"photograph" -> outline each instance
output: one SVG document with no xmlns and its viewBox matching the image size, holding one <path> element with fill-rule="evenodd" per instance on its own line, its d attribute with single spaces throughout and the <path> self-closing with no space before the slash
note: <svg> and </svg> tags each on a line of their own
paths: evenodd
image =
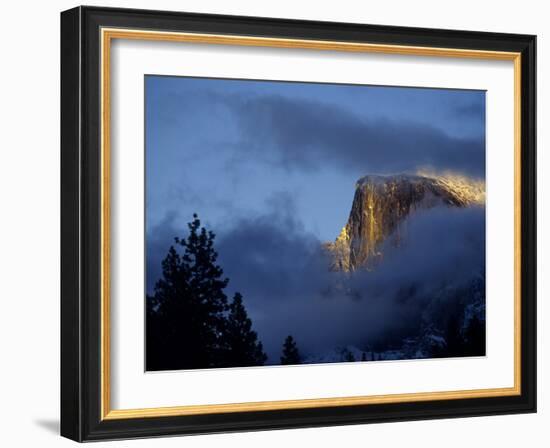
<svg viewBox="0 0 550 448">
<path fill-rule="evenodd" d="M 144 76 L 145 177 L 145 371 L 156 371 L 366 362 L 486 356 L 486 196 L 486 90 L 477 90 L 265 80 L 149 75 Z"/>
</svg>

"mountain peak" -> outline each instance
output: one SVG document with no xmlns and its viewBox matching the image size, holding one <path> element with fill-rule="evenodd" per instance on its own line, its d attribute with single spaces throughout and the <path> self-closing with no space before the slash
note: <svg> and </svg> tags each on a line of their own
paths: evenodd
<svg viewBox="0 0 550 448">
<path fill-rule="evenodd" d="M 374 174 L 369 174 L 362 177 L 356 182 L 356 189 L 367 188 L 380 189 L 390 191 L 396 188 L 410 187 L 421 189 L 425 189 L 444 200 L 449 201 L 449 205 L 464 206 L 476 204 L 483 205 L 485 202 L 485 181 L 472 179 L 465 176 L 447 173 L 441 175 L 422 173 L 416 174 L 403 173 L 386 175 Z"/>
<path fill-rule="evenodd" d="M 396 174 L 368 174 L 360 178 L 356 183 L 356 188 L 364 184 L 384 184 L 392 180 L 404 180 L 415 181 L 419 179 L 427 176 L 417 174 L 401 173 Z"/>
<path fill-rule="evenodd" d="M 429 209 L 436 206 L 463 207 L 474 205 L 481 205 L 485 203 L 485 185 L 483 181 L 473 180 L 463 176 L 448 174 L 441 175 L 413 174 L 401 173 L 403 174 L 385 175 L 369 174 L 356 181 L 356 189 L 348 221 L 335 241 L 324 246 L 331 254 L 333 259 L 331 269 L 338 271 L 352 271 L 361 267 L 372 269 L 382 257 L 381 248 L 383 242 L 391 236 L 393 245 L 399 245 L 406 232 L 405 220 L 418 209 Z"/>
</svg>

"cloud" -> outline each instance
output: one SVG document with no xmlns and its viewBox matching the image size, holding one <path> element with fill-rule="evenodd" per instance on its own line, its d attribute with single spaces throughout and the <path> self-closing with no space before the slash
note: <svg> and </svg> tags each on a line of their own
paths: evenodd
<svg viewBox="0 0 550 448">
<path fill-rule="evenodd" d="M 177 221 L 177 214 L 171 210 L 160 223 L 147 230 L 146 235 L 146 291 L 149 295 L 153 293 L 155 284 L 162 274 L 162 261 L 166 256 L 171 245 L 175 245 L 174 238 L 186 236 L 181 233 L 188 230 L 178 228 L 176 223 Z"/>
<path fill-rule="evenodd" d="M 484 102 L 479 101 L 475 101 L 456 106 L 452 111 L 452 115 L 461 119 L 469 119 L 484 123 L 485 119 L 485 106 Z"/>
<path fill-rule="evenodd" d="M 404 284 L 415 284 L 417 288 L 416 296 L 428 293 L 430 289 L 439 284 L 461 283 L 471 278 L 485 265 L 485 207 L 475 206 L 464 208 L 440 206 L 427 210 L 417 211 L 408 219 L 404 228 L 400 230 L 402 239 L 399 247 L 392 247 L 390 242 L 382 249 L 384 259 L 374 275 L 365 277 L 360 285 L 369 289 L 383 289 L 385 294 L 392 289 L 396 292 Z M 391 241 L 390 237 L 385 241 Z"/>
<path fill-rule="evenodd" d="M 179 110 L 177 116 L 184 117 L 178 124 L 177 129 L 187 129 L 186 139 L 191 129 L 208 130 L 208 139 L 212 135 L 205 123 L 219 127 L 218 134 L 225 135 L 229 141 L 223 143 L 230 146 L 236 160 L 260 160 L 290 170 L 315 170 L 327 163 L 354 175 L 369 173 L 390 173 L 416 170 L 419 166 L 442 170 L 451 170 L 477 177 L 485 177 L 484 101 L 455 95 L 448 99 L 433 103 L 442 119 L 432 125 L 426 123 L 423 117 L 416 117 L 401 103 L 395 102 L 402 110 L 396 111 L 395 116 L 407 116 L 407 119 L 383 118 L 387 110 L 376 119 L 376 101 L 365 104 L 365 114 L 356 113 L 357 108 L 346 106 L 347 99 L 332 96 L 332 102 L 309 98 L 276 93 L 259 93 L 256 83 L 250 84 L 248 91 L 232 92 L 223 90 L 217 82 L 232 82 L 209 80 L 215 84 L 205 87 L 202 83 L 180 95 L 171 92 L 166 95 L 166 111 Z M 427 104 L 432 104 L 433 92 L 427 88 L 426 95 Z"/>
<path fill-rule="evenodd" d="M 426 309 L 432 301 L 451 285 L 461 285 L 483 270 L 485 261 L 484 229 L 485 223 L 484 208 L 463 209 L 442 207 L 419 213 L 409 219 L 407 243 L 400 247 L 385 247 L 385 261 L 373 272 L 358 271 L 351 276 L 340 273 L 329 272 L 327 255 L 321 248 L 321 243 L 293 219 L 291 201 L 287 201 L 287 208 L 274 209 L 264 216 L 240 220 L 232 230 L 223 234 L 218 243 L 221 264 L 230 280 L 229 290 L 241 292 L 254 324 L 270 358 L 269 362 L 278 362 L 282 342 L 289 333 L 295 337 L 304 353 L 311 355 L 349 344 L 361 346 L 412 334 L 419 329 Z"/>
<path fill-rule="evenodd" d="M 243 142 L 240 149 L 243 153 L 261 157 L 265 160 L 288 169 L 311 170 L 329 164 L 345 170 L 362 173 L 414 171 L 419 167 L 430 167 L 437 170 L 453 170 L 483 178 L 485 170 L 485 137 L 471 138 L 460 138 L 449 136 L 440 129 L 411 121 L 395 121 L 388 119 L 368 119 L 357 115 L 347 109 L 318 101 L 292 99 L 277 94 L 246 98 L 225 96 L 226 105 L 234 111 L 240 125 Z M 457 118 L 465 113 L 462 109 L 457 112 Z M 275 156 L 269 153 L 268 149 L 274 150 Z"/>
</svg>

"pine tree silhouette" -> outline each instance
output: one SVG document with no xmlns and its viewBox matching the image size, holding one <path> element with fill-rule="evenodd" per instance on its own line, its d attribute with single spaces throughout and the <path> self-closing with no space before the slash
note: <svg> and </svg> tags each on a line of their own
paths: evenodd
<svg viewBox="0 0 550 448">
<path fill-rule="evenodd" d="M 293 337 L 290 334 L 285 340 L 283 346 L 283 352 L 280 361 L 282 365 L 299 364 L 301 363 L 301 357 L 295 341 Z"/>
<path fill-rule="evenodd" d="M 354 355 L 349 349 L 345 348 L 341 353 L 341 361 L 344 362 L 355 362 L 356 360 Z"/>
<path fill-rule="evenodd" d="M 224 290 L 230 280 L 223 277 L 223 270 L 217 263 L 218 254 L 214 249 L 215 234 L 202 227 L 198 216 L 194 213 L 192 222 L 188 224 L 189 234 L 186 239 L 175 238 L 175 247 L 171 246 L 162 264 L 162 277 L 155 285 L 154 294 L 146 297 L 146 367 L 149 371 L 263 365 L 267 359 L 260 342 L 244 307 L 242 295 L 237 292 L 229 305 Z"/>
<path fill-rule="evenodd" d="M 227 298 L 224 291 L 229 279 L 223 278 L 223 270 L 216 264 L 217 254 L 213 247 L 215 236 L 213 232 L 207 232 L 195 213 L 192 222 L 188 224 L 189 234 L 187 239 L 175 238 L 175 243 L 183 252 L 182 256 L 172 245 L 162 263 L 162 278 L 156 283 L 153 296 L 147 298 L 147 370 L 162 370 L 185 369 L 214 367 L 220 364 L 222 359 L 222 338 L 225 326 L 225 313 L 228 309 Z"/>
<path fill-rule="evenodd" d="M 227 320 L 224 336 L 224 341 L 227 351 L 223 362 L 228 366 L 235 367 L 254 366 L 263 365 L 267 359 L 266 355 L 263 351 L 262 343 L 258 341 L 256 332 L 252 330 L 252 323 L 248 316 L 240 293 L 236 293 L 231 304 L 229 306 L 230 311 Z"/>
<path fill-rule="evenodd" d="M 352 352 L 348 351 L 346 354 L 344 361 L 345 362 L 355 362 L 356 360 L 354 354 Z"/>
</svg>

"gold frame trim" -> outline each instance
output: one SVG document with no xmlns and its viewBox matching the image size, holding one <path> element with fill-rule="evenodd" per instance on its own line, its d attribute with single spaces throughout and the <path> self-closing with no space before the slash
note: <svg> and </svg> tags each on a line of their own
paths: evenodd
<svg viewBox="0 0 550 448">
<path fill-rule="evenodd" d="M 188 33 L 148 31 L 129 29 L 101 28 L 101 37 L 101 219 L 101 398 L 101 420 L 176 416 L 273 410 L 297 409 L 388 403 L 399 403 L 423 401 L 510 396 L 521 394 L 521 233 L 521 53 L 462 49 L 312 40 Z M 362 52 L 419 56 L 450 57 L 477 59 L 506 60 L 514 62 L 514 279 L 514 387 L 496 388 L 468 390 L 325 398 L 253 402 L 207 405 L 196 405 L 132 409 L 111 409 L 110 366 L 110 164 L 110 51 L 112 39 L 123 39 L 211 44 L 306 49 L 328 51 Z"/>
</svg>

